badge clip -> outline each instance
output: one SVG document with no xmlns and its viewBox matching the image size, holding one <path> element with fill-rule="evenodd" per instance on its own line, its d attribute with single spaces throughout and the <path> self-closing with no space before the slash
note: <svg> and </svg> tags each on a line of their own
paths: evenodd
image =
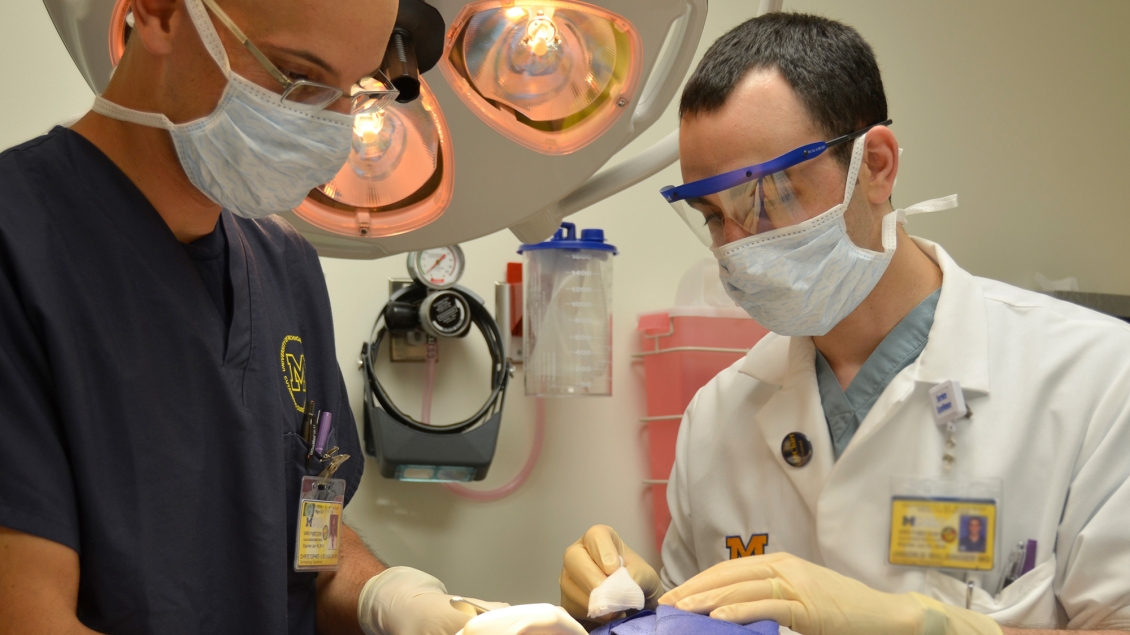
<svg viewBox="0 0 1130 635">
<path fill-rule="evenodd" d="M 327 479 L 333 477 L 338 469 L 351 456 L 347 454 L 335 454 L 337 447 L 330 453 L 324 456 L 322 460 L 329 462 L 319 475 L 319 478 Z"/>
<path fill-rule="evenodd" d="M 945 435 L 945 452 L 943 456 L 943 466 L 948 469 L 955 463 L 956 457 L 955 453 L 956 445 L 955 433 L 957 420 L 970 417 L 972 413 L 965 401 L 962 389 L 957 380 L 949 380 L 933 386 L 929 392 L 933 415 L 936 423 Z"/>
</svg>

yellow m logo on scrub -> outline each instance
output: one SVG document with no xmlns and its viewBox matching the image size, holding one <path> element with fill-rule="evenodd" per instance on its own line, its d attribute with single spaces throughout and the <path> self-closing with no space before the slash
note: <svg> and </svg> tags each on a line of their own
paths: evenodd
<svg viewBox="0 0 1130 635">
<path fill-rule="evenodd" d="M 280 365 L 285 386 L 297 411 L 305 412 L 307 384 L 304 352 L 301 337 L 294 335 L 288 335 L 283 339 L 280 349 Z"/>
<path fill-rule="evenodd" d="M 288 387 L 291 392 L 305 392 L 306 388 L 305 375 L 304 377 L 305 369 L 304 370 L 305 361 L 304 354 L 296 358 L 295 355 L 287 353 L 286 356 L 286 364 L 289 372 Z"/>
</svg>

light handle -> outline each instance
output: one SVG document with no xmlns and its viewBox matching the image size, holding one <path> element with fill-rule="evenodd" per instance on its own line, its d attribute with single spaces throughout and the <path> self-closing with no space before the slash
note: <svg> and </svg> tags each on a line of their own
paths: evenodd
<svg viewBox="0 0 1130 635">
<path fill-rule="evenodd" d="M 657 120 L 678 91 L 688 71 L 702 34 L 708 11 L 708 0 L 688 0 L 686 11 L 683 16 L 677 18 L 678 25 L 674 34 L 676 40 L 666 51 L 664 57 L 656 62 L 649 80 L 632 116 L 632 130 L 646 129 Z"/>
</svg>

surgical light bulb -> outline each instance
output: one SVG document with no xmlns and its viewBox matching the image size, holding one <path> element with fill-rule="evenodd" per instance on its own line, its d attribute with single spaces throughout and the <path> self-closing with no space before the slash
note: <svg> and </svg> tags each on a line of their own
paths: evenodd
<svg viewBox="0 0 1130 635">
<path fill-rule="evenodd" d="M 376 136 L 383 127 L 384 121 L 384 110 L 379 110 L 374 112 L 358 115 L 355 119 L 354 130 L 354 134 L 358 137 L 365 143 L 370 143 L 374 141 Z"/>
<path fill-rule="evenodd" d="M 390 134 L 380 135 L 384 128 L 385 113 L 382 109 L 373 112 L 357 115 L 354 122 L 354 133 L 352 145 L 356 158 L 363 161 L 369 161 L 377 158 L 387 150 L 390 143 Z"/>
<path fill-rule="evenodd" d="M 354 119 L 354 150 L 359 154 L 367 155 L 364 158 L 373 158 L 372 147 L 377 141 L 384 126 L 384 111 L 380 110 L 371 113 L 359 114 Z"/>
<path fill-rule="evenodd" d="M 526 28 L 526 36 L 523 42 L 535 55 L 541 56 L 546 54 L 550 47 L 555 47 L 559 42 L 557 35 L 557 28 L 553 21 L 545 16 L 544 11 L 539 11 L 537 16 L 529 22 Z"/>
<path fill-rule="evenodd" d="M 635 28 L 621 16 L 582 0 L 478 0 L 468 3 L 452 23 L 440 68 L 459 96 L 481 119 L 513 140 L 544 154 L 569 154 L 596 139 L 626 111 L 625 106 L 634 99 L 642 68 L 642 43 Z"/>
<path fill-rule="evenodd" d="M 436 172 L 441 136 L 433 99 L 429 93 L 426 99 L 419 99 L 409 103 L 394 103 L 384 108 L 354 116 L 352 148 L 347 164 L 323 192 L 337 202 L 369 208 L 391 205 L 411 195 L 425 185 Z"/>
<path fill-rule="evenodd" d="M 454 158 L 448 129 L 441 108 L 422 77 L 420 98 L 407 103 L 393 102 L 382 108 L 354 116 L 351 153 L 346 164 L 331 181 L 315 189 L 295 212 L 300 219 L 335 235 L 375 237 L 393 236 L 417 229 L 437 219 L 450 204 L 454 185 L 452 166 Z"/>
</svg>

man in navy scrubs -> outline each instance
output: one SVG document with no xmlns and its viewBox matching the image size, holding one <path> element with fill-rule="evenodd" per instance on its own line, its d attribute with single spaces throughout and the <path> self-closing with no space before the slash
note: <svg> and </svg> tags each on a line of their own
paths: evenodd
<svg viewBox="0 0 1130 635">
<path fill-rule="evenodd" d="M 379 65 L 395 19 L 394 0 L 133 0 L 134 29 L 109 88 L 91 111 L 70 129 L 59 128 L 0 155 L 0 449 L 0 633 L 217 634 L 286 633 L 449 634 L 469 618 L 452 607 L 440 581 L 404 566 L 387 569 L 346 525 L 340 528 L 341 557 L 338 571 L 295 572 L 294 561 L 301 479 L 322 469 L 301 432 L 305 410 L 316 408 L 333 414 L 330 445 L 351 456 L 338 470 L 347 502 L 358 486 L 364 461 L 336 356 L 328 294 L 316 253 L 288 224 L 269 215 L 290 208 L 345 164 L 351 138 L 351 115 L 387 96 L 368 79 Z"/>
</svg>

